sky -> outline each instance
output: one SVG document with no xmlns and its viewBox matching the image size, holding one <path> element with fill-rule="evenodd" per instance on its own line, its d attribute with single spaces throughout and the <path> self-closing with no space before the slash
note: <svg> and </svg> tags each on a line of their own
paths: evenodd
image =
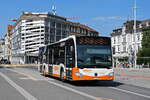
<svg viewBox="0 0 150 100">
<path fill-rule="evenodd" d="M 0 7 L 0 38 L 2 38 L 7 31 L 7 25 L 9 24 L 13 24 L 15 23 L 10 20 L 17 18 L 21 15 L 22 11 L 29 12 L 29 11 L 36 12 L 52 12 L 52 5 L 55 5 L 57 9 L 57 15 L 61 16 L 68 17 L 76 16 L 78 18 L 70 21 L 77 22 L 89 26 L 98 31 L 100 36 L 109 36 L 112 32 L 112 30 L 120 28 L 128 19 L 131 20 L 134 18 L 133 15 L 134 0 L 1 0 Z M 143 20 L 150 19 L 150 8 L 149 3 L 150 5 L 150 0 L 137 0 L 137 20 Z"/>
</svg>

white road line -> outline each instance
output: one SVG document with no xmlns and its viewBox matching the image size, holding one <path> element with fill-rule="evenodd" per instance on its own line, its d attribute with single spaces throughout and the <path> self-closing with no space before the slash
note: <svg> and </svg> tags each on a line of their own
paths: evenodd
<svg viewBox="0 0 150 100">
<path fill-rule="evenodd" d="M 67 90 L 73 92 L 82 96 L 84 96 L 91 99 L 96 100 L 111 100 L 107 98 L 96 97 L 88 94 L 74 89 L 63 85 L 57 83 L 52 81 L 46 80 L 44 81 L 47 81 L 49 83 L 62 88 Z M 115 99 L 110 99 L 113 100 Z"/>
<path fill-rule="evenodd" d="M 65 89 L 76 93 L 89 98 L 96 100 L 104 100 L 99 98 L 98 98 L 91 95 L 87 94 L 83 92 L 81 92 L 77 90 L 67 87 L 57 83 L 51 81 L 47 79 L 45 79 L 45 76 L 43 80 L 48 82 L 48 83 L 52 84 L 56 86 L 58 86 Z M 18 71 L 7 69 L 9 70 L 17 73 L 22 74 L 26 76 L 28 76 L 23 73 L 17 72 Z"/>
<path fill-rule="evenodd" d="M 34 77 L 33 76 L 28 74 L 29 73 L 19 72 L 18 70 L 12 69 L 5 69 L 16 73 L 17 73 L 30 78 L 31 79 L 35 81 L 45 80 L 45 79 L 48 80 L 53 80 L 55 79 L 44 77 L 43 76 L 44 79 L 38 79 Z M 42 77 L 42 76 L 41 75 L 41 77 Z"/>
<path fill-rule="evenodd" d="M 21 87 L 14 82 L 9 78 L 7 76 L 0 72 L 0 75 L 12 86 L 19 92 L 28 100 L 39 100 L 33 96 Z"/>
<path fill-rule="evenodd" d="M 132 94 L 143 97 L 148 98 L 150 99 L 150 96 L 145 95 L 137 93 L 130 91 L 126 90 L 113 87 L 108 87 L 112 89 L 113 89 L 124 92 Z"/>
<path fill-rule="evenodd" d="M 39 80 L 35 78 L 30 75 L 28 75 L 24 73 L 20 72 L 16 70 L 9 69 L 5 69 L 19 74 L 20 74 L 30 78 L 31 79 L 35 81 L 37 81 Z"/>
</svg>

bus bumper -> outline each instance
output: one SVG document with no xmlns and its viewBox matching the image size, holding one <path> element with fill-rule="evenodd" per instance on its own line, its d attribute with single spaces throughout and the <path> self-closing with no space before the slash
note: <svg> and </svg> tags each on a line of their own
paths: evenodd
<svg viewBox="0 0 150 100">
<path fill-rule="evenodd" d="M 90 80 L 88 81 L 95 80 L 99 80 L 106 81 L 104 80 L 109 81 L 110 81 L 114 80 L 114 76 L 113 71 L 111 75 L 107 75 L 97 76 L 92 76 L 81 74 L 78 69 L 79 68 L 74 68 L 72 74 L 72 81 L 82 81 L 86 80 L 84 81 L 88 80 L 86 81 Z"/>
</svg>

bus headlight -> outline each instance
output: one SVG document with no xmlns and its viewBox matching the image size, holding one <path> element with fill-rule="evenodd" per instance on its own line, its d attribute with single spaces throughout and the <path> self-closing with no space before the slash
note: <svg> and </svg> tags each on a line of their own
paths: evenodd
<svg viewBox="0 0 150 100">
<path fill-rule="evenodd" d="M 114 72 L 112 72 L 108 74 L 109 77 L 114 76 Z"/>
<path fill-rule="evenodd" d="M 77 72 L 75 72 L 75 75 L 81 78 L 82 76 L 82 74 Z"/>
</svg>

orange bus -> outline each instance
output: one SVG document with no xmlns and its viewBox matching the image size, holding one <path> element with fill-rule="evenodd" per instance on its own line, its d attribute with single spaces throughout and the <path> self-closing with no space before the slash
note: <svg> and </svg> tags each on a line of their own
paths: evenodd
<svg viewBox="0 0 150 100">
<path fill-rule="evenodd" d="M 45 75 L 49 75 L 51 76 L 60 78 L 63 82 L 65 80 L 74 81 L 93 80 L 113 80 L 114 78 L 114 73 L 112 65 L 112 60 L 111 43 L 111 39 L 108 37 L 94 37 L 84 36 L 70 36 L 66 38 L 59 41 L 55 43 L 50 44 L 39 48 L 39 62 L 38 71 L 43 74 Z"/>
</svg>

